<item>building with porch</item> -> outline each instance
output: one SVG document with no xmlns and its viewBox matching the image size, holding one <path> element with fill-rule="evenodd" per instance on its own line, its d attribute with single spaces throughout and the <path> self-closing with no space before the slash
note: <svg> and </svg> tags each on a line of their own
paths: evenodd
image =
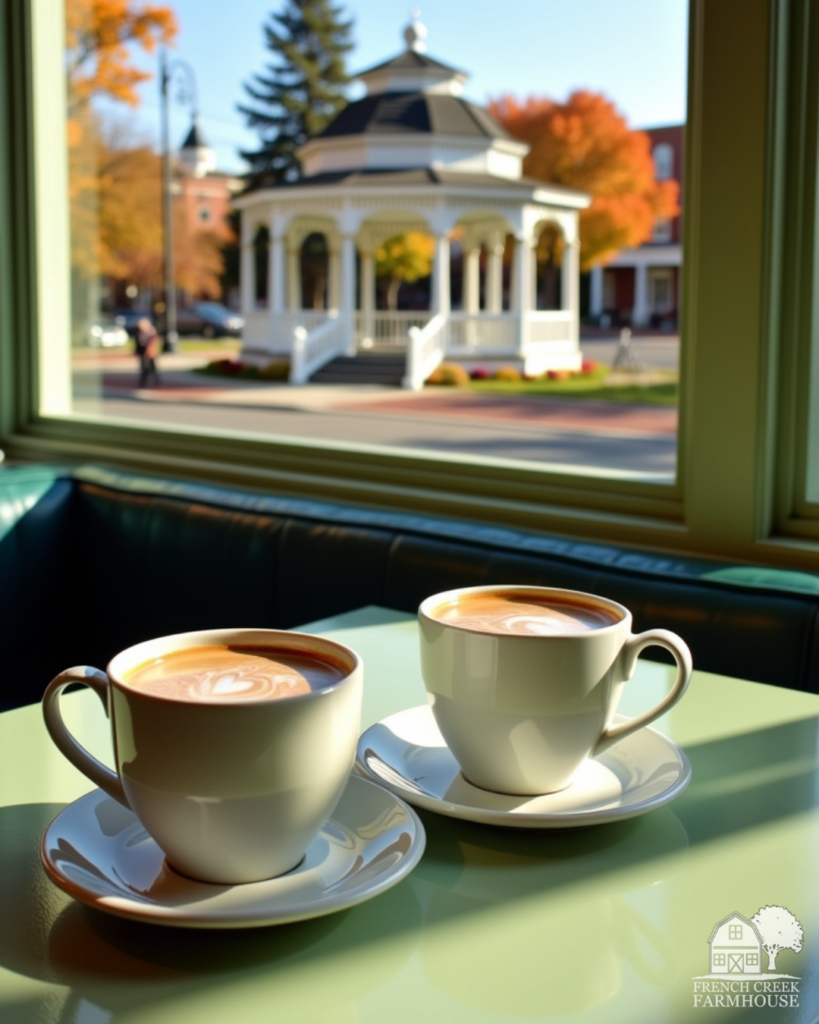
<svg viewBox="0 0 819 1024">
<path fill-rule="evenodd" d="M 596 266 L 591 269 L 589 315 L 594 322 L 607 326 L 652 327 L 667 330 L 677 330 L 681 297 L 682 241 L 682 212 L 673 218 L 659 219 L 654 223 L 651 238 L 638 247 L 622 249 L 606 266 Z M 656 181 L 675 180 L 679 183 L 679 206 L 683 209 L 685 124 L 645 129 L 650 140 Z"/>
<path fill-rule="evenodd" d="M 466 366 L 514 365 L 527 374 L 580 367 L 578 211 L 590 203 L 588 194 L 523 177 L 521 163 L 529 147 L 510 137 L 488 112 L 462 97 L 467 74 L 426 55 L 423 26 L 416 21 L 405 30 L 406 51 L 359 74 L 367 95 L 347 105 L 328 127 L 299 150 L 304 175 L 296 181 L 256 189 L 235 200 L 241 215 L 241 290 L 244 321 L 243 361 L 290 360 L 290 381 L 302 384 L 333 358 L 381 349 L 405 354 L 403 385 L 418 388 L 441 360 L 456 361 Z M 435 238 L 428 310 L 377 310 L 375 251 L 388 239 L 411 232 L 422 232 Z M 538 310 L 536 246 L 542 229 L 555 224 L 565 240 L 559 309 Z M 322 254 L 324 272 L 306 289 L 303 253 L 307 243 Z M 453 245 L 460 249 L 462 280 L 460 308 L 453 308 L 451 278 Z M 504 258 L 512 251 L 509 289 L 504 289 Z"/>
</svg>

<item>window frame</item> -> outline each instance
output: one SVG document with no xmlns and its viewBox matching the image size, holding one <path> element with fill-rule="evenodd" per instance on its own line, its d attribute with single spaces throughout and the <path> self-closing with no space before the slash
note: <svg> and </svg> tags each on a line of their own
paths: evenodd
<svg viewBox="0 0 819 1024">
<path fill-rule="evenodd" d="M 782 118 L 796 78 L 809 93 L 817 85 L 801 80 L 796 28 L 807 16 L 807 0 L 691 0 L 689 30 L 689 94 L 686 148 L 686 206 L 684 247 L 678 475 L 673 483 L 629 479 L 624 474 L 349 445 L 87 420 L 64 414 L 52 364 L 68 353 L 67 320 L 62 340 L 51 323 L 41 359 L 37 340 L 54 308 L 44 300 L 52 225 L 42 214 L 48 191 L 46 161 L 35 159 L 55 122 L 42 91 L 47 62 L 37 56 L 61 0 L 9 0 L 0 16 L 0 141 L 9 157 L 0 171 L 0 208 L 11 230 L 0 242 L 0 443 L 10 457 L 23 460 L 94 461 L 138 470 L 387 508 L 397 508 L 550 532 L 763 563 L 819 569 L 819 531 L 795 500 L 794 424 L 781 414 L 792 403 L 799 380 L 786 319 L 790 292 L 784 288 L 786 241 L 806 203 L 805 188 L 786 202 L 788 175 L 803 155 L 793 152 L 799 125 Z M 724 64 L 726 46 L 733 53 L 730 71 Z"/>
</svg>

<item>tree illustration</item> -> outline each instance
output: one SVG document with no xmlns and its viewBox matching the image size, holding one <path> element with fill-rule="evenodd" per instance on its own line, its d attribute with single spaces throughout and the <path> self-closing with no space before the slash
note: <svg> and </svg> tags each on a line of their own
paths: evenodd
<svg viewBox="0 0 819 1024">
<path fill-rule="evenodd" d="M 375 250 L 376 272 L 377 277 L 386 277 L 389 281 L 386 294 L 387 308 L 392 311 L 397 308 L 398 293 L 402 282 L 411 283 L 427 276 L 431 273 L 435 242 L 431 236 L 418 232 L 409 232 L 386 240 Z"/>
<path fill-rule="evenodd" d="M 781 950 L 790 949 L 798 953 L 802 950 L 803 930 L 799 922 L 792 913 L 782 906 L 764 906 L 750 920 L 756 926 L 762 939 L 762 945 L 769 957 L 768 971 L 774 971 L 776 967 L 776 957 Z"/>
<path fill-rule="evenodd" d="M 596 264 L 608 262 L 621 248 L 636 246 L 649 239 L 656 220 L 679 214 L 677 181 L 655 181 L 649 137 L 646 133 L 630 129 L 625 119 L 605 96 L 585 90 L 574 91 L 563 104 L 541 96 L 520 101 L 509 94 L 490 101 L 489 109 L 512 135 L 528 143 L 531 149 L 523 164 L 525 174 L 553 183 L 589 192 L 594 197 L 590 207 L 580 212 L 581 266 L 585 270 Z"/>
<path fill-rule="evenodd" d="M 343 20 L 341 8 L 326 0 L 287 0 L 283 12 L 273 14 L 263 28 L 266 47 L 275 56 L 262 75 L 257 73 L 243 86 L 254 103 L 237 107 L 251 127 L 258 131 L 262 142 L 258 150 L 240 153 L 251 165 L 251 180 L 255 183 L 291 180 L 301 175 L 296 150 L 310 138 L 320 133 L 347 103 L 344 90 L 350 80 L 345 65 L 346 54 L 354 47 L 351 38 L 352 22 Z"/>
</svg>

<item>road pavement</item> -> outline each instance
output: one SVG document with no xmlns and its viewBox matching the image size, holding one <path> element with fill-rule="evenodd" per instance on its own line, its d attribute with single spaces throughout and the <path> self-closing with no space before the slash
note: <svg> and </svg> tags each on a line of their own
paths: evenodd
<svg viewBox="0 0 819 1024">
<path fill-rule="evenodd" d="M 144 422 L 170 424 L 283 438 L 383 446 L 558 466 L 589 467 L 653 479 L 672 479 L 676 470 L 676 409 L 528 396 L 483 395 L 440 388 L 417 393 L 370 385 L 293 385 L 206 377 L 191 371 L 218 354 L 167 354 L 160 359 L 161 387 L 138 390 L 136 360 L 129 352 L 79 355 L 74 364 L 74 408 L 77 413 Z M 657 368 L 668 368 L 676 362 L 676 345 L 641 338 L 637 355 L 644 367 L 652 365 L 642 355 L 647 349 Z M 616 349 L 616 340 L 583 343 L 585 356 L 608 362 Z"/>
</svg>

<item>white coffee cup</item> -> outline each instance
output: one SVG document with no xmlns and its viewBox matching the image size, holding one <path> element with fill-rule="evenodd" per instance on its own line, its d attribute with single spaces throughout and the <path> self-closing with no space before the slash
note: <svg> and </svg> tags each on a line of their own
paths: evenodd
<svg viewBox="0 0 819 1024">
<path fill-rule="evenodd" d="M 336 805 L 350 777 L 360 725 L 363 673 L 359 655 L 343 645 L 310 634 L 259 629 L 221 629 L 180 634 L 143 642 L 116 655 L 105 672 L 86 666 L 68 669 L 50 682 L 43 699 L 44 718 L 52 739 L 69 761 L 107 794 L 132 810 L 178 872 L 196 879 L 218 883 L 242 883 L 274 877 L 295 868 Z M 333 666 L 330 683 L 296 696 L 209 700 L 186 696 L 182 699 L 136 687 L 134 672 L 141 667 L 179 652 L 210 647 L 268 648 Z M 111 723 L 116 771 L 112 771 L 89 754 L 67 730 L 60 711 L 60 695 L 73 682 L 86 685 L 99 695 Z"/>
<path fill-rule="evenodd" d="M 484 586 L 443 592 L 423 600 L 419 612 L 422 675 L 431 707 L 442 736 L 470 782 L 487 790 L 511 794 L 536 795 L 565 789 L 582 763 L 659 717 L 681 698 L 690 681 L 692 666 L 689 648 L 677 634 L 659 629 L 632 635 L 632 616 L 624 606 L 602 597 L 564 589 L 517 586 Z M 678 665 L 677 677 L 668 694 L 653 708 L 624 722 L 612 724 L 624 682 L 632 677 L 639 652 L 654 644 L 670 650 Z M 532 621 L 513 609 L 532 605 Z M 514 622 L 503 617 L 510 609 Z"/>
</svg>

